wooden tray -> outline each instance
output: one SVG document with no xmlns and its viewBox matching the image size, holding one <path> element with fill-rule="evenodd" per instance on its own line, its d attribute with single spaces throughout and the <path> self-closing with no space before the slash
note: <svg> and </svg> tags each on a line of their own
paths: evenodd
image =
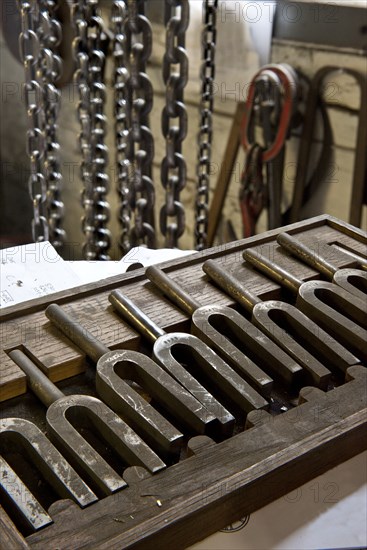
<svg viewBox="0 0 367 550">
<path fill-rule="evenodd" d="M 215 443 L 205 436 L 192 438 L 189 443 L 190 457 L 153 476 L 141 468 L 128 468 L 124 474 L 129 486 L 112 496 L 105 498 L 83 510 L 69 500 L 54 502 L 49 511 L 55 523 L 24 538 L 2 509 L 0 517 L 4 534 L 2 540 L 4 548 L 178 548 L 184 548 L 252 512 L 366 448 L 366 370 L 362 367 L 353 367 L 349 372 L 348 382 L 326 393 L 303 389 L 302 404 L 280 415 L 252 415 L 253 427 L 221 443 Z M 1 318 L 1 373 L 0 390 L 3 416 L 18 416 L 30 418 L 44 429 L 44 410 L 26 390 L 25 377 L 7 354 L 14 348 L 24 349 L 54 381 L 61 381 L 62 390 L 72 392 L 88 374 L 88 362 L 83 354 L 51 325 L 43 313 L 49 303 L 59 303 L 89 330 L 111 348 L 141 349 L 142 344 L 137 333 L 118 318 L 109 305 L 108 293 L 118 287 L 166 330 L 189 330 L 189 319 L 163 297 L 145 277 L 143 269 L 2 310 Z M 317 278 L 319 274 L 295 260 L 280 254 L 275 239 L 280 229 L 162 264 L 163 268 L 204 304 L 234 305 L 232 301 L 209 282 L 201 268 L 204 260 L 214 258 L 241 279 L 261 298 L 284 298 L 279 286 L 246 266 L 242 258 L 243 248 L 268 245 L 273 258 L 303 280 Z M 366 234 L 360 230 L 328 216 L 321 216 L 283 228 L 305 241 L 317 241 L 320 250 L 334 250 L 333 262 L 340 267 L 351 267 L 354 262 L 348 250 L 366 257 Z"/>
</svg>

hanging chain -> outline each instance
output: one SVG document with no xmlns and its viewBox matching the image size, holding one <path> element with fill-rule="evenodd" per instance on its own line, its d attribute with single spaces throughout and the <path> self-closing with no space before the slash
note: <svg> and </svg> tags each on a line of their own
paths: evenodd
<svg viewBox="0 0 367 550">
<path fill-rule="evenodd" d="M 38 29 L 40 42 L 40 69 L 44 90 L 44 105 L 46 122 L 45 127 L 45 153 L 44 157 L 49 211 L 49 226 L 50 240 L 56 248 L 61 248 L 65 240 L 65 231 L 61 228 L 64 215 L 64 205 L 61 199 L 61 193 L 62 179 L 60 163 L 60 147 L 57 136 L 58 127 L 57 119 L 60 108 L 61 94 L 55 84 L 61 75 L 62 67 L 61 57 L 54 53 L 61 40 L 61 26 L 55 17 L 55 12 L 58 4 L 53 0 L 42 0 L 40 4 L 40 24 Z"/>
<path fill-rule="evenodd" d="M 188 79 L 188 59 L 185 49 L 185 35 L 189 22 L 189 0 L 165 0 L 166 50 L 163 59 L 163 79 L 166 86 L 166 104 L 162 112 L 162 131 L 166 141 L 166 156 L 162 159 L 161 172 L 161 180 L 166 192 L 166 201 L 160 212 L 160 224 L 161 232 L 165 236 L 166 246 L 171 247 L 178 247 L 178 239 L 183 234 L 185 227 L 185 215 L 184 208 L 180 200 L 180 193 L 186 184 L 186 163 L 182 154 L 182 143 L 187 133 L 187 113 L 183 100 L 183 91 Z M 178 118 L 178 124 L 173 123 Z"/>
<path fill-rule="evenodd" d="M 102 36 L 103 28 L 103 23 L 97 12 L 98 0 L 72 0 L 72 14 L 76 35 L 73 44 L 74 55 L 77 66 L 74 78 L 79 94 L 79 101 L 77 109 L 81 130 L 79 137 L 79 143 L 82 155 L 81 174 L 84 186 L 82 193 L 82 202 L 84 210 L 84 215 L 82 219 L 82 229 L 86 238 L 83 247 L 84 258 L 88 260 L 109 260 L 108 251 L 111 241 L 111 236 L 107 226 L 110 216 L 110 210 L 106 197 L 109 186 L 109 180 L 106 170 L 108 159 L 108 151 L 105 144 L 106 118 L 104 111 L 106 96 L 106 88 L 103 81 L 105 61 Z"/>
<path fill-rule="evenodd" d="M 57 248 L 61 247 L 65 239 L 65 233 L 61 226 L 63 218 L 64 207 L 60 197 L 61 179 L 59 156 L 59 145 L 57 139 L 57 118 L 60 102 L 60 94 L 55 85 L 61 74 L 61 58 L 53 52 L 61 40 L 61 27 L 55 16 L 57 5 L 53 0 L 38 2 L 34 0 L 19 0 L 22 30 L 19 38 L 21 58 L 25 69 L 24 93 L 28 119 L 27 150 L 30 160 L 30 176 L 28 184 L 33 206 L 32 237 L 35 242 L 49 240 Z"/>
<path fill-rule="evenodd" d="M 131 122 L 131 105 L 128 90 L 128 83 L 130 76 L 127 66 L 126 43 L 127 7 L 125 1 L 118 0 L 113 2 L 111 18 L 111 29 L 114 37 L 113 46 L 114 68 L 114 103 L 116 147 L 117 188 L 120 200 L 119 217 L 121 228 L 120 247 L 125 255 L 131 248 L 130 237 L 131 216 L 130 199 L 131 163 L 130 164 L 131 150 L 130 132 Z"/>
<path fill-rule="evenodd" d="M 40 51 L 40 42 L 36 32 L 39 26 L 39 10 L 37 0 L 19 0 L 19 6 L 21 17 L 22 30 L 19 39 L 20 54 L 24 67 L 25 72 L 24 95 L 28 118 L 27 143 L 27 151 L 30 161 L 30 176 L 28 182 L 29 193 L 31 197 L 33 206 L 32 235 L 34 242 L 48 241 L 49 237 L 49 231 L 47 217 L 47 185 L 44 172 L 45 138 L 45 112 L 43 102 L 43 97 L 38 68 L 38 62 Z"/>
<path fill-rule="evenodd" d="M 40 42 L 36 32 L 39 24 L 39 12 L 37 2 L 33 0 L 19 0 L 19 6 L 21 17 L 21 25 L 22 29 L 19 40 L 20 52 L 21 59 L 24 65 L 25 73 L 24 93 L 28 119 L 27 142 L 27 153 L 30 159 L 30 175 L 28 184 L 33 206 L 32 234 L 34 242 L 49 240 L 49 230 L 47 218 L 47 186 L 44 172 L 45 138 L 45 116 L 43 92 L 38 69 L 38 63 L 40 51 Z"/>
<path fill-rule="evenodd" d="M 213 87 L 215 75 L 216 24 L 216 17 L 218 4 L 218 0 L 205 0 L 204 5 L 204 12 L 205 16 L 202 37 L 202 43 L 203 61 L 200 75 L 202 84 L 200 108 L 200 127 L 198 137 L 197 191 L 196 204 L 196 221 L 195 230 L 196 250 L 203 250 L 207 245 L 208 212 L 209 194 L 211 152 L 213 131 L 212 126 L 213 104 Z"/>
<path fill-rule="evenodd" d="M 154 186 L 151 177 L 152 164 L 154 153 L 154 144 L 153 137 L 148 124 L 148 116 L 151 111 L 153 103 L 153 90 L 151 82 L 146 72 L 146 64 L 151 54 L 152 48 L 152 31 L 150 23 L 144 15 L 144 0 L 127 0 L 128 14 L 126 41 L 128 56 L 130 63 L 130 77 L 127 82 L 129 98 L 128 102 L 131 107 L 131 125 L 128 137 L 130 144 L 127 148 L 130 162 L 132 169 L 130 189 L 130 207 L 134 214 L 134 224 L 130 233 L 132 245 L 145 244 L 152 248 L 156 247 L 155 231 L 152 223 L 155 198 Z"/>
</svg>

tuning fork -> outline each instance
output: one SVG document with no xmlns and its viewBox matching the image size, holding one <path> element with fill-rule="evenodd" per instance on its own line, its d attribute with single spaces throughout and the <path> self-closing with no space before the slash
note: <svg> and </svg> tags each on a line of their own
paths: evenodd
<svg viewBox="0 0 367 550">
<path fill-rule="evenodd" d="M 55 447 L 35 424 L 22 418 L 2 418 L 0 422 L 0 440 L 3 440 L 5 436 L 11 438 L 47 480 L 60 498 L 71 498 L 83 508 L 98 500 L 97 497 Z M 11 507 L 16 509 L 20 517 L 20 521 L 27 528 L 35 531 L 44 527 L 52 522 L 52 518 L 29 489 L 26 484 L 2 456 L 0 456 L 0 491 L 4 500 L 8 502 Z"/>
<path fill-rule="evenodd" d="M 134 389 L 124 379 L 135 381 L 181 425 L 194 434 L 203 434 L 209 432 L 215 419 L 200 402 L 196 399 L 159 365 L 145 355 L 136 351 L 116 349 L 112 351 L 79 323 L 74 320 L 63 308 L 56 304 L 52 304 L 46 308 L 46 315 L 51 322 L 89 357 L 96 365 L 96 388 L 99 396 L 157 451 L 170 454 L 178 453 L 183 443 L 183 434 L 175 427 Z"/>
<path fill-rule="evenodd" d="M 249 411 L 256 409 L 267 409 L 270 404 L 244 380 L 235 371 L 201 340 L 193 335 L 180 332 L 167 333 L 154 322 L 127 297 L 118 290 L 113 290 L 109 296 L 109 300 L 118 314 L 126 320 L 153 344 L 153 355 L 156 360 L 189 391 L 213 413 L 220 422 L 222 429 L 232 430 L 234 417 L 224 407 L 221 403 L 225 402 L 239 417 L 244 418 Z M 184 362 L 186 369 L 180 363 Z"/>
<path fill-rule="evenodd" d="M 261 329 L 269 338 L 275 342 L 301 365 L 306 374 L 306 381 L 326 390 L 331 379 L 331 371 L 325 365 L 331 368 L 336 367 L 345 373 L 349 367 L 361 363 L 357 358 L 294 306 L 285 302 L 277 300 L 262 301 L 243 284 L 240 280 L 229 273 L 215 261 L 209 260 L 203 264 L 203 269 L 209 278 L 251 314 L 253 323 Z"/>
<path fill-rule="evenodd" d="M 287 233 L 280 233 L 277 238 L 277 242 L 286 250 L 291 254 L 319 272 L 334 283 L 362 300 L 367 301 L 367 272 L 361 270 L 365 269 L 364 264 L 360 264 L 361 269 L 356 269 L 345 268 L 341 269 L 313 250 L 302 242 Z"/>
<path fill-rule="evenodd" d="M 244 259 L 275 281 L 296 295 L 296 304 L 298 308 L 317 323 L 323 329 L 341 342 L 345 347 L 349 349 L 363 361 L 367 360 L 367 314 L 366 301 L 356 297 L 349 292 L 330 282 L 318 281 L 310 281 L 304 282 L 282 267 L 278 265 L 265 256 L 252 249 L 248 249 L 243 252 Z"/>
<path fill-rule="evenodd" d="M 88 483 L 103 495 L 109 495 L 125 487 L 126 483 L 104 459 L 76 429 L 71 420 L 73 415 L 78 418 L 85 417 L 92 421 L 94 428 L 105 441 L 109 443 L 123 461 L 130 465 L 142 466 L 152 473 L 158 472 L 167 466 L 127 424 L 99 399 L 86 395 L 65 395 L 37 366 L 23 351 L 16 349 L 9 352 L 9 355 L 26 375 L 28 386 L 47 408 L 46 416 L 47 432 L 54 444 L 61 449 L 63 454 L 75 468 L 79 472 L 86 477 Z"/>
<path fill-rule="evenodd" d="M 227 362 L 262 395 L 269 395 L 273 385 L 273 380 L 259 365 L 271 373 L 287 385 L 295 384 L 302 373 L 302 367 L 298 364 L 276 344 L 238 312 L 227 306 L 210 305 L 204 306 L 194 298 L 162 270 L 155 266 L 149 266 L 146 270 L 146 275 L 155 286 L 176 305 L 191 317 L 193 333 L 210 346 Z M 235 345 L 236 340 L 241 342 L 241 349 Z"/>
</svg>

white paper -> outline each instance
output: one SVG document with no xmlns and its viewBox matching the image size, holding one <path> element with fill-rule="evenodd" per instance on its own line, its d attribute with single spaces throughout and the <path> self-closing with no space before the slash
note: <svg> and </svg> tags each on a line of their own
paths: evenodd
<svg viewBox="0 0 367 550">
<path fill-rule="evenodd" d="M 0 251 L 0 309 L 10 307 L 22 302 L 27 301 L 82 285 L 102 280 L 112 276 L 125 273 L 129 267 L 135 264 L 140 264 L 144 267 L 195 253 L 195 251 L 184 251 L 176 249 L 168 249 L 152 250 L 142 246 L 134 248 L 119 261 L 64 261 L 50 243 L 46 241 L 41 243 L 34 243 L 10 248 Z"/>
<path fill-rule="evenodd" d="M 195 251 L 184 251 L 176 249 L 164 249 L 152 250 L 142 246 L 132 248 L 121 260 L 117 261 L 102 262 L 96 261 L 79 261 L 69 262 L 72 270 L 82 279 L 84 284 L 98 281 L 102 279 L 124 273 L 132 266 L 138 264 L 144 267 L 195 253 Z"/>
<path fill-rule="evenodd" d="M 70 267 L 58 254 L 50 242 L 46 241 L 41 243 L 35 243 L 8 248 L 0 251 L 0 308 L 9 307 L 25 301 L 34 299 L 80 285 L 82 281 Z"/>
</svg>

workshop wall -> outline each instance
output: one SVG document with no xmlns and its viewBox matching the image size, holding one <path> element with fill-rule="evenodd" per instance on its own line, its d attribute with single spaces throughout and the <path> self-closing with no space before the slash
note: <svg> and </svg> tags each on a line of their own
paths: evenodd
<svg viewBox="0 0 367 550">
<path fill-rule="evenodd" d="M 237 101 L 243 101 L 248 83 L 264 59 L 264 47 L 259 48 L 262 36 L 268 39 L 271 17 L 267 1 L 256 16 L 251 2 L 222 2 L 219 7 L 217 61 L 211 191 L 212 198 Z M 30 242 L 31 206 L 27 191 L 28 163 L 25 151 L 26 118 L 21 90 L 24 69 L 10 54 L 2 36 L 0 36 L 1 116 L 0 230 L 3 243 Z M 347 221 L 353 170 L 359 93 L 355 84 L 345 76 L 334 77 L 324 89 L 334 132 L 334 159 L 327 178 L 302 214 L 303 218 L 325 212 Z M 191 4 L 191 20 L 187 38 L 187 44 L 190 62 L 190 79 L 185 92 L 189 121 L 188 136 L 183 146 L 188 168 L 187 186 L 181 194 L 187 215 L 185 235 L 180 239 L 180 248 L 193 248 L 194 204 L 196 184 L 195 176 L 197 159 L 196 139 L 198 123 L 201 11 L 201 3 L 193 0 Z M 79 129 L 75 113 L 77 98 L 76 88 L 71 84 L 62 90 L 62 104 L 59 122 L 63 175 L 63 197 L 66 209 L 65 228 L 72 243 L 81 243 L 83 239 L 79 221 L 82 214 L 80 202 L 79 155 L 77 139 Z M 320 67 L 327 64 L 338 64 L 356 68 L 362 72 L 366 70 L 366 57 L 364 52 L 276 39 L 272 44 L 271 60 L 275 62 L 287 62 L 311 76 Z M 161 72 L 161 62 L 165 40 L 164 28 L 159 21 L 153 21 L 153 53 L 148 70 L 155 90 L 151 124 L 155 138 L 154 177 L 157 195 L 156 204 L 157 221 L 163 198 L 163 191 L 160 181 L 160 162 L 164 155 L 165 144 L 161 132 L 161 113 L 164 103 L 164 89 Z M 113 257 L 119 257 L 117 239 L 119 232 L 117 217 L 117 199 L 113 149 L 112 65 L 110 61 L 107 67 L 108 102 L 106 107 L 109 120 L 107 143 L 110 149 L 110 166 L 111 190 L 108 197 L 111 204 L 111 228 L 114 238 Z M 238 200 L 238 191 L 244 156 L 242 150 L 235 166 L 222 218 L 231 220 L 238 237 L 242 236 Z M 298 139 L 295 135 L 287 156 L 285 175 L 286 203 L 291 197 Z M 258 225 L 258 231 L 266 230 L 266 217 L 262 216 Z M 225 240 L 227 236 L 224 223 L 219 232 L 219 240 Z M 164 245 L 161 236 L 158 244 Z M 75 250 L 75 244 L 69 248 Z"/>
</svg>

